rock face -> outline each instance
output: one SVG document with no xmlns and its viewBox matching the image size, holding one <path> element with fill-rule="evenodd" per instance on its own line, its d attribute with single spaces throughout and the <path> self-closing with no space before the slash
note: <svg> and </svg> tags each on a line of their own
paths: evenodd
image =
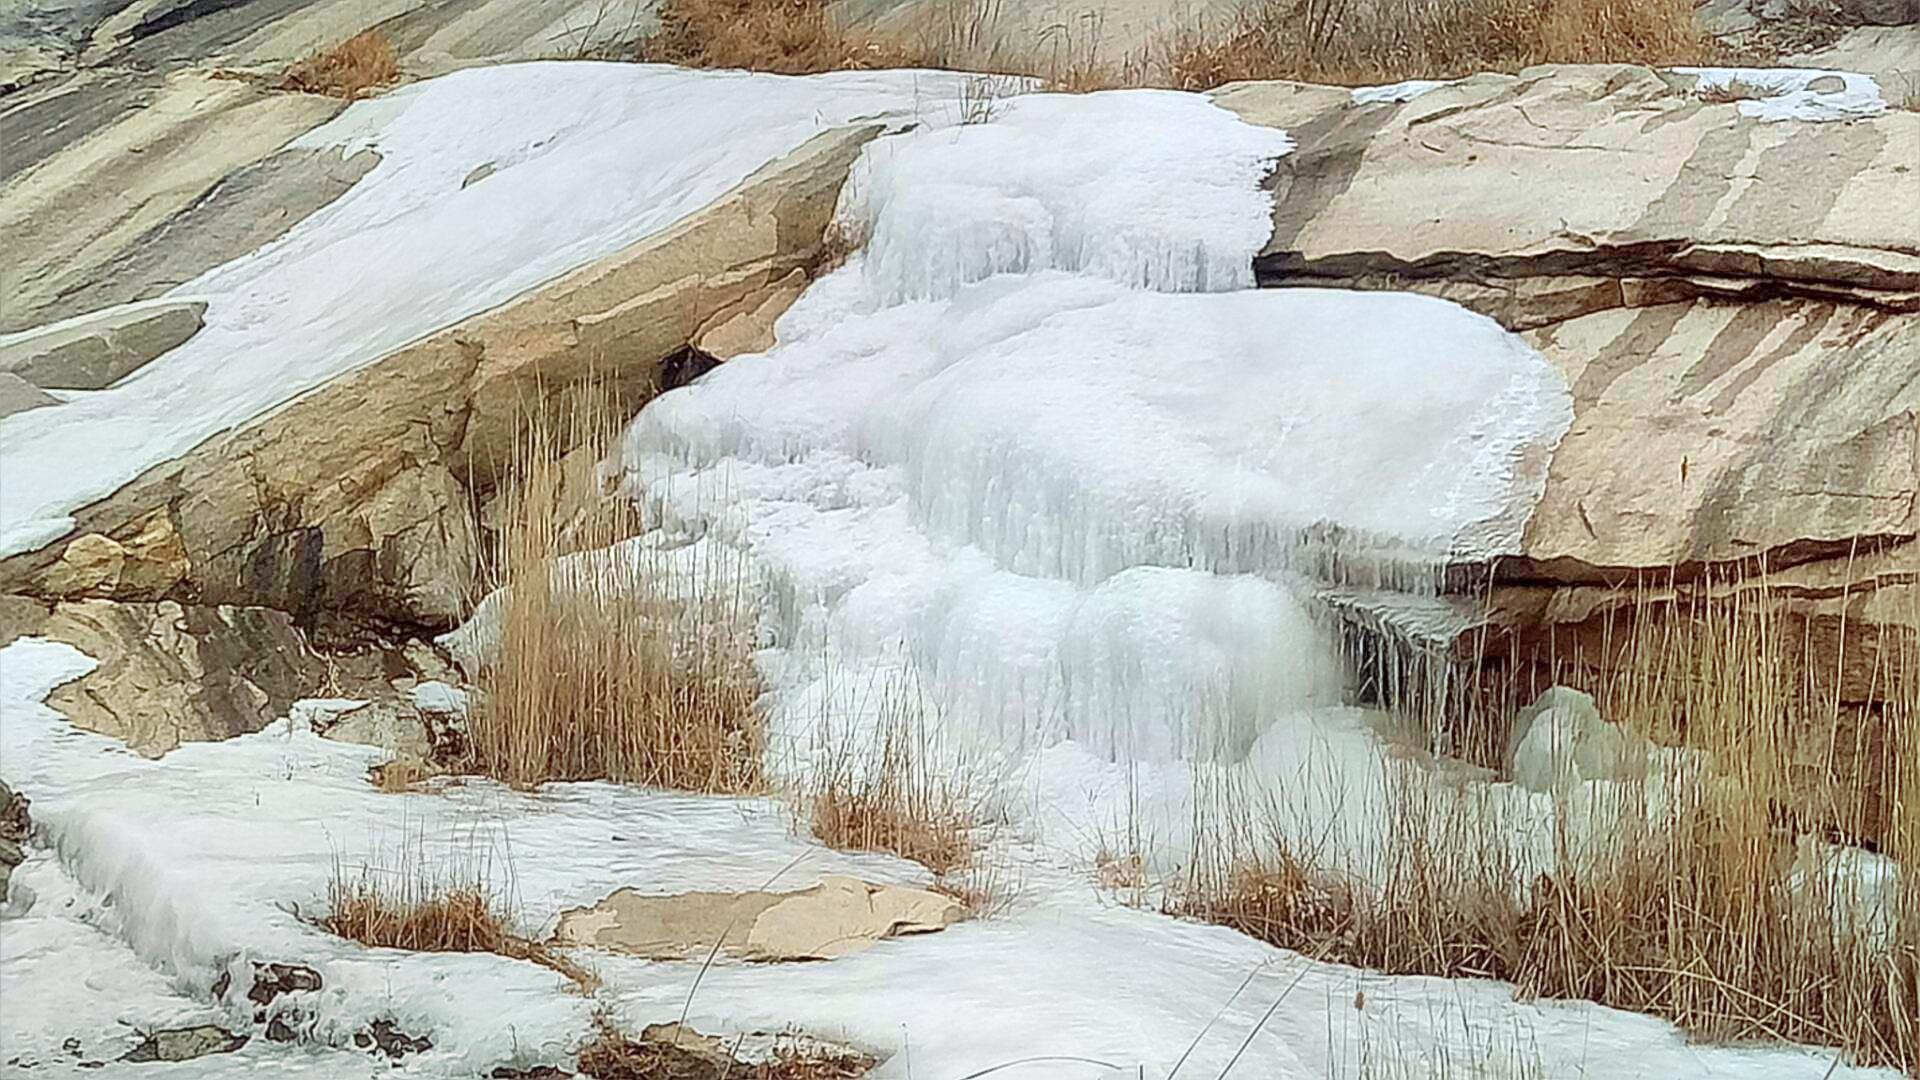
<svg viewBox="0 0 1920 1080">
<path fill-rule="evenodd" d="M 90 600 L 57 604 L 38 634 L 74 646 L 100 661 L 94 672 L 54 690 L 47 701 L 82 728 L 117 737 L 139 752 L 157 756 L 184 741 L 216 740 L 260 730 L 321 681 L 325 664 L 310 652 L 286 613 L 260 608 L 185 606 L 173 602 L 133 603 Z"/>
<path fill-rule="evenodd" d="M 862 952 L 884 938 L 941 930 L 964 917 L 964 910 L 952 898 L 925 890 L 899 886 L 876 886 L 847 877 L 830 877 L 814 888 L 792 893 L 693 893 L 650 897 L 624 888 L 593 907 L 563 912 L 554 939 L 561 945 L 595 947 L 657 959 L 679 959 L 703 954 L 719 943 L 728 954 L 761 961 L 822 960 Z"/>
<path fill-rule="evenodd" d="M 31 409 L 59 404 L 58 400 L 19 376 L 10 372 L 0 371 L 0 418 Z"/>
<path fill-rule="evenodd" d="M 201 327 L 206 305 L 200 302 L 167 302 L 114 309 L 40 330 L 0 338 L 0 371 L 9 372 L 36 386 L 51 389 L 93 390 L 108 387 L 194 335 Z"/>
<path fill-rule="evenodd" d="M 1491 588 L 1473 604 L 1492 618 L 1492 637 L 1460 636 L 1459 653 L 1604 670 L 1617 660 L 1622 621 L 1653 587 L 1666 596 L 1741 592 L 1781 610 L 1808 644 L 1810 678 L 1853 719 L 1809 732 L 1802 754 L 1851 774 L 1837 817 L 1870 820 L 1877 782 L 1866 764 L 1884 736 L 1886 703 L 1901 694 L 1920 621 L 1920 217 L 1894 209 L 1920 205 L 1920 114 L 1895 110 L 1840 122 L 1765 122 L 1695 95 L 1692 80 L 1633 67 L 1576 67 L 1473 77 L 1397 104 L 1354 105 L 1345 93 L 1280 83 L 1226 88 L 1217 100 L 1252 120 L 1287 126 L 1300 145 L 1276 170 L 1273 238 L 1256 263 L 1264 284 L 1410 289 L 1453 299 L 1520 332 L 1560 368 L 1573 395 L 1574 423 L 1547 463 L 1547 482 L 1515 557 L 1461 572 L 1458 584 Z"/>
<path fill-rule="evenodd" d="M 10 255 L 0 266 L 0 289 L 9 298 L 0 314 L 0 333 L 17 331 L 127 301 L 154 296 L 272 238 L 345 188 L 320 169 L 285 170 L 270 200 L 215 193 L 230 174 L 268 158 L 285 143 L 336 114 L 343 103 L 326 97 L 269 92 L 245 82 L 186 72 L 171 76 L 86 72 L 43 92 L 36 89 L 7 104 L 8 151 L 0 168 L 0 244 Z M 223 230 L 206 227 L 215 218 L 227 223 Z"/>
<path fill-rule="evenodd" d="M 769 322 L 796 294 L 816 256 L 841 185 L 859 149 L 879 128 L 861 127 L 826 133 L 752 177 L 719 202 L 668 230 L 320 388 L 251 425 L 218 436 L 77 513 L 74 532 L 44 550 L 0 562 L 0 584 L 9 592 L 47 596 L 275 607 L 304 624 L 321 617 L 448 627 L 464 609 L 481 542 L 471 508 L 495 486 L 528 414 L 546 410 L 559 417 L 584 394 L 599 397 L 617 417 L 630 416 L 665 380 L 664 364 L 698 340 L 732 352 L 761 339 Z"/>
</svg>

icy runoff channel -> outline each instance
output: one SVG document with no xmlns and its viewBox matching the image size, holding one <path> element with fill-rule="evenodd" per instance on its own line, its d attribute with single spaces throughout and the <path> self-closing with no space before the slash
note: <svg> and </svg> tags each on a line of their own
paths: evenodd
<svg viewBox="0 0 1920 1080">
<path fill-rule="evenodd" d="M 1418 569 L 1513 551 L 1544 477 L 1540 463 L 1571 421 L 1568 391 L 1550 363 L 1491 321 L 1442 301 L 1410 295 L 1252 289 L 1251 259 L 1267 239 L 1270 202 L 1260 183 L 1290 142 L 1189 94 L 1132 91 L 1014 99 L 992 123 L 889 138 L 868 149 L 842 199 L 844 226 L 869 237 L 865 254 L 814 286 L 779 323 L 774 350 L 738 359 L 647 407 L 629 432 L 626 465 L 635 492 L 679 537 L 743 545 L 769 572 L 785 731 L 802 743 L 813 718 L 846 712 L 827 681 L 864 693 L 876 668 L 903 657 L 953 729 L 1011 751 L 1069 739 L 1115 759 L 1171 759 L 1244 752 L 1277 715 L 1339 698 L 1337 670 L 1298 593 L 1336 555 L 1347 565 Z"/>
<path fill-rule="evenodd" d="M 901 71 L 838 74 L 808 78 L 688 71 L 643 65 L 566 62 L 472 69 L 403 88 L 356 105 L 292 145 L 379 153 L 381 162 L 350 191 L 269 246 L 179 287 L 170 296 L 206 300 L 205 329 L 116 387 L 1 420 L 0 556 L 53 540 L 71 526 L 67 514 L 214 434 L 247 421 L 326 381 L 651 234 L 708 204 L 757 169 L 821 131 L 858 120 L 937 126 L 960 118 L 962 75 Z M 483 164 L 493 168 L 483 181 L 466 183 Z"/>
</svg>

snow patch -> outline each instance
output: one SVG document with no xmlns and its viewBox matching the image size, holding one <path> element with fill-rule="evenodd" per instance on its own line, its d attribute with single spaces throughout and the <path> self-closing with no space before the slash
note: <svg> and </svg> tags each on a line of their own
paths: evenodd
<svg viewBox="0 0 1920 1080">
<path fill-rule="evenodd" d="M 1432 91 L 1451 84 L 1454 80 L 1413 79 L 1384 85 L 1354 88 L 1351 92 L 1351 100 L 1358 105 L 1385 103 L 1404 103 Z"/>
<path fill-rule="evenodd" d="M 1813 122 L 1841 121 L 1877 115 L 1888 110 L 1880 85 L 1871 77 L 1860 73 L 1806 69 L 1677 67 L 1670 70 L 1678 74 L 1696 76 L 1698 91 L 1723 90 L 1737 84 L 1760 91 L 1767 96 L 1737 101 L 1740 114 L 1764 122 L 1796 121 Z"/>
</svg>

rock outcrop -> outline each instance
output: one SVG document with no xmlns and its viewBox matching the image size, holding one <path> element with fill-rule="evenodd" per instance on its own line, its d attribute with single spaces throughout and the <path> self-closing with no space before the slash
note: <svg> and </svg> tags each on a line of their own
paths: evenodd
<svg viewBox="0 0 1920 1080">
<path fill-rule="evenodd" d="M 1447 629 L 1462 657 L 1604 669 L 1616 662 L 1635 608 L 1653 599 L 1745 593 L 1790 617 L 1817 692 L 1852 718 L 1808 735 L 1798 753 L 1850 773 L 1854 790 L 1838 817 L 1871 820 L 1885 703 L 1907 692 L 1920 621 L 1920 218 L 1901 209 L 1920 205 L 1920 113 L 1891 110 L 1834 122 L 1768 121 L 1695 94 L 1692 78 L 1629 67 L 1579 67 L 1473 77 L 1396 104 L 1354 104 L 1344 92 L 1281 83 L 1226 88 L 1217 99 L 1249 119 L 1288 127 L 1300 146 L 1275 172 L 1274 236 L 1256 264 L 1264 285 L 1410 289 L 1453 299 L 1521 333 L 1560 368 L 1573 395 L 1574 423 L 1553 454 L 1520 551 L 1492 566 L 1460 567 L 1455 586 L 1474 591 L 1473 614 Z"/>
<path fill-rule="evenodd" d="M 78 514 L 70 535 L 41 551 L 0 562 L 5 591 L 47 597 L 232 604 L 279 609 L 305 625 L 321 617 L 448 627 L 468 600 L 480 542 L 473 508 L 497 483 L 529 416 L 545 411 L 560 416 L 587 394 L 599 398 L 616 419 L 630 415 L 668 379 L 666 368 L 696 342 L 730 354 L 764 339 L 772 318 L 796 295 L 818 253 L 841 184 L 860 148 L 879 128 L 860 127 L 826 133 L 750 178 L 714 205 L 669 229 L 490 311 L 424 339 L 154 469 Z"/>
<path fill-rule="evenodd" d="M 74 646 L 100 662 L 93 672 L 55 689 L 47 701 L 82 728 L 119 738 L 137 752 L 157 756 L 184 741 L 216 740 L 260 730 L 325 679 L 325 662 L 312 653 L 285 613 L 268 609 L 88 600 L 56 604 L 38 635 Z"/>
<path fill-rule="evenodd" d="M 0 337 L 0 372 L 9 372 L 39 387 L 51 389 L 94 390 L 108 387 L 191 337 L 203 326 L 204 302 L 182 301 L 114 308 L 42 329 Z"/>
<path fill-rule="evenodd" d="M 702 955 L 718 946 L 731 955 L 762 961 L 825 960 L 861 952 L 886 938 L 940 930 L 964 918 L 964 908 L 949 896 L 918 888 L 875 885 L 836 875 L 811 888 L 797 892 L 689 893 L 654 897 L 623 888 L 594 906 L 563 912 L 553 939 L 562 946 L 598 948 L 655 959 L 680 959 Z"/>
</svg>

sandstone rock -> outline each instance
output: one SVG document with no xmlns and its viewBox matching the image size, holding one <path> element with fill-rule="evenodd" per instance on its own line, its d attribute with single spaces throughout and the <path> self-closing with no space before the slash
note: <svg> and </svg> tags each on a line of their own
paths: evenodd
<svg viewBox="0 0 1920 1080">
<path fill-rule="evenodd" d="M 0 596 L 0 649 L 21 637 L 37 635 L 50 616 L 52 605 L 45 601 L 23 596 L 6 594 Z"/>
<path fill-rule="evenodd" d="M 82 728 L 117 737 L 140 753 L 157 756 L 185 741 L 217 740 L 260 730 L 319 684 L 325 672 L 285 613 L 259 608 L 184 606 L 173 602 L 133 603 L 87 600 L 57 604 L 40 634 L 71 645 L 100 662 L 94 672 L 54 690 L 47 701 Z"/>
<path fill-rule="evenodd" d="M 623 888 L 595 906 L 563 912 L 553 940 L 562 945 L 593 947 L 657 959 L 685 958 L 711 950 L 717 942 L 728 954 L 763 961 L 830 959 L 859 952 L 886 938 L 943 929 L 965 917 L 959 902 L 941 894 L 903 886 L 877 886 L 837 875 L 810 889 L 792 893 L 692 893 L 651 897 Z"/>
<path fill-rule="evenodd" d="M 1448 84 L 1397 106 L 1358 106 L 1330 101 L 1289 128 L 1300 146 L 1276 167 L 1274 233 L 1256 266 L 1266 284 L 1344 284 L 1373 275 L 1401 275 L 1400 285 L 1429 280 L 1510 282 L 1571 274 L 1621 280 L 1766 279 L 1775 290 L 1855 301 L 1861 288 L 1886 294 L 1885 302 L 1912 309 L 1920 286 L 1920 225 L 1887 215 L 1915 193 L 1914 155 L 1920 148 L 1920 115 L 1891 113 L 1844 124 L 1765 123 L 1741 116 L 1735 104 L 1704 105 L 1692 91 L 1692 79 L 1626 66 L 1536 67 L 1517 76 L 1481 75 Z M 1289 84 L 1255 84 L 1218 95 L 1220 103 L 1257 122 L 1301 93 Z M 1516 185 L 1534 194 L 1524 201 L 1511 198 Z"/>
<path fill-rule="evenodd" d="M 1807 68 L 1865 73 L 1875 78 L 1890 106 L 1899 108 L 1909 101 L 1920 101 L 1920 24 L 1903 26 L 1864 26 L 1850 30 L 1831 41 L 1798 51 L 1783 59 L 1782 63 Z"/>
<path fill-rule="evenodd" d="M 10 372 L 37 386 L 50 389 L 94 390 L 108 387 L 191 337 L 203 326 L 204 302 L 170 302 L 110 309 L 48 327 L 0 338 L 0 371 Z"/>
<path fill-rule="evenodd" d="M 0 590 L 47 596 L 167 597 L 278 608 L 304 624 L 322 618 L 448 627 L 464 612 L 481 544 L 470 507 L 498 483 L 531 411 L 563 417 L 574 402 L 599 397 L 616 418 L 631 415 L 662 381 L 662 362 L 686 348 L 716 312 L 737 312 L 740 329 L 725 331 L 747 341 L 797 290 L 794 275 L 811 267 L 850 164 L 877 127 L 827 132 L 753 176 L 714 205 L 657 235 L 324 386 L 250 425 L 215 437 L 181 458 L 155 467 L 109 497 L 77 512 L 75 534 L 44 550 L 0 561 Z M 87 541 L 64 571 L 52 570 L 80 535 L 97 534 L 130 550 L 159 513 L 181 546 L 135 580 L 126 578 L 127 560 L 99 541 Z M 175 568 L 185 576 L 160 589 Z"/>
<path fill-rule="evenodd" d="M 1617 672 L 1636 606 L 1650 596 L 1710 596 L 1772 607 L 1806 652 L 1814 692 L 1844 715 L 1812 725 L 1792 748 L 1795 784 L 1810 806 L 1871 833 L 1887 814 L 1881 750 L 1920 624 L 1920 388 L 1913 377 L 1920 336 L 1920 217 L 1888 211 L 1920 202 L 1920 113 L 1896 111 L 1843 123 L 1761 122 L 1698 97 L 1692 79 L 1631 67 L 1599 66 L 1474 76 L 1396 104 L 1363 105 L 1295 84 L 1251 84 L 1220 90 L 1215 100 L 1253 122 L 1285 125 L 1300 144 L 1275 170 L 1274 235 L 1256 265 L 1263 284 L 1409 289 L 1454 300 L 1519 332 L 1560 369 L 1572 396 L 1573 426 L 1544 460 L 1516 463 L 1543 472 L 1543 494 L 1528 516 L 1519 551 L 1491 566 L 1456 567 L 1451 586 L 1479 612 L 1428 627 L 1407 622 L 1420 605 L 1349 602 L 1335 610 L 1383 642 L 1452 640 L 1452 656 L 1499 679 Z"/>
<path fill-rule="evenodd" d="M 0 418 L 33 409 L 59 404 L 59 400 L 14 373 L 0 371 Z"/>
<path fill-rule="evenodd" d="M 18 330 L 163 292 L 213 265 L 244 253 L 289 227 L 315 200 L 286 197 L 251 202 L 232 215 L 220 211 L 216 200 L 195 217 L 188 216 L 234 171 L 266 158 L 291 139 L 337 113 L 343 103 L 324 97 L 271 93 L 244 82 L 185 72 L 169 76 L 88 71 L 41 92 L 37 86 L 7 114 L 9 168 L 0 191 L 0 245 L 9 255 L 0 266 L 0 292 L 9 298 L 0 314 L 0 332 Z M 210 242 L 217 229 L 179 227 L 216 218 L 235 229 L 225 243 Z M 319 170 L 308 168 L 301 174 L 287 170 L 287 187 L 321 183 Z"/>
<path fill-rule="evenodd" d="M 165 596 L 188 575 L 191 565 L 169 514 L 162 508 L 131 527 L 124 543 L 99 533 L 86 533 L 72 540 L 42 576 L 38 591 L 47 596 L 64 598 L 117 597 L 128 599 L 154 599 Z"/>
<path fill-rule="evenodd" d="M 234 1034 L 214 1025 L 200 1025 L 190 1027 L 149 1032 L 140 1044 L 119 1059 L 128 1062 L 181 1062 L 214 1054 L 234 1052 L 244 1047 L 249 1040 L 248 1036 Z"/>
<path fill-rule="evenodd" d="M 425 761 L 432 751 L 428 728 L 419 712 L 407 703 L 397 700 L 318 699 L 296 702 L 290 711 L 294 718 L 309 725 L 316 733 L 333 740 L 380 747 L 391 751 L 398 757 Z"/>
</svg>

